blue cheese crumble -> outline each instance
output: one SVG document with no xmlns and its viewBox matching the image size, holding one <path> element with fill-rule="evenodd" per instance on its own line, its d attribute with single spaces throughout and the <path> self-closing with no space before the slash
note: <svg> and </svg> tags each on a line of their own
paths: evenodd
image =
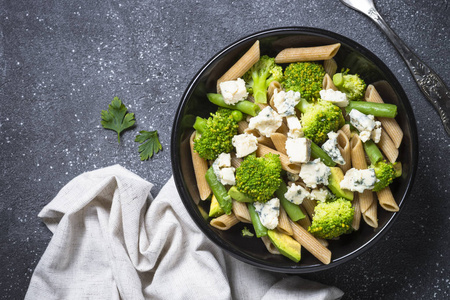
<svg viewBox="0 0 450 300">
<path fill-rule="evenodd" d="M 339 107 L 344 107 L 348 106 L 349 102 L 345 93 L 331 89 L 326 89 L 328 90 L 321 90 L 319 93 L 322 100 L 328 101 Z"/>
<path fill-rule="evenodd" d="M 381 135 L 381 124 L 379 121 L 375 121 L 375 117 L 372 115 L 366 115 L 353 108 L 349 114 L 350 118 L 350 122 L 359 132 L 359 136 L 362 142 L 366 142 L 373 137 L 374 142 L 377 143 L 379 142 L 379 138 Z"/>
<path fill-rule="evenodd" d="M 331 199 L 335 197 L 327 188 L 322 188 L 318 189 L 313 189 L 310 193 L 310 199 L 319 201 L 324 202 L 329 199 Z"/>
<path fill-rule="evenodd" d="M 304 135 L 301 124 L 299 120 L 296 115 L 286 116 L 286 120 L 288 128 L 289 128 L 288 137 L 293 138 L 299 138 L 304 136 Z"/>
<path fill-rule="evenodd" d="M 246 156 L 252 153 L 257 150 L 258 146 L 258 142 L 256 137 L 252 134 L 244 133 L 245 134 L 235 135 L 232 139 L 232 144 L 236 149 L 236 156 L 237 158 L 241 158 Z"/>
<path fill-rule="evenodd" d="M 320 184 L 328 185 L 328 179 L 331 174 L 330 168 L 325 165 L 320 159 L 316 159 L 316 160 L 309 162 L 305 164 L 302 164 L 300 173 L 299 175 L 307 186 L 312 188 L 316 188 Z"/>
<path fill-rule="evenodd" d="M 271 134 L 275 132 L 282 124 L 282 117 L 269 106 L 268 106 L 261 110 L 257 116 L 250 118 L 249 125 L 248 129 L 257 129 L 261 135 L 263 135 L 269 138 Z"/>
<path fill-rule="evenodd" d="M 288 138 L 286 141 L 285 146 L 286 152 L 288 156 L 291 163 L 306 163 L 310 160 L 311 150 L 311 142 L 309 139 L 305 138 Z"/>
<path fill-rule="evenodd" d="M 328 134 L 328 138 L 329 138 L 321 147 L 335 163 L 342 165 L 346 163 L 344 159 L 341 154 L 340 149 L 339 151 L 337 140 L 338 134 L 334 132 L 329 132 Z"/>
<path fill-rule="evenodd" d="M 284 195 L 286 199 L 288 201 L 298 205 L 302 204 L 303 200 L 308 197 L 310 197 L 310 195 L 308 191 L 300 185 L 293 184 L 288 187 L 287 191 Z"/>
<path fill-rule="evenodd" d="M 219 181 L 224 185 L 235 185 L 235 168 L 231 166 L 231 155 L 228 153 L 221 153 L 218 157 L 214 162 L 213 165 L 213 169 L 216 176 Z"/>
<path fill-rule="evenodd" d="M 236 79 L 238 80 L 233 80 L 222 82 L 220 84 L 220 90 L 226 104 L 233 105 L 247 98 L 248 94 L 244 80 L 240 78 Z"/>
<path fill-rule="evenodd" d="M 289 92 L 281 91 L 279 93 L 277 89 L 275 89 L 273 99 L 274 105 L 277 110 L 278 114 L 282 116 L 286 116 L 295 115 L 295 107 L 300 101 L 300 92 L 288 91 Z"/>
<path fill-rule="evenodd" d="M 260 218 L 262 225 L 269 229 L 274 229 L 277 227 L 278 223 L 278 219 L 280 208 L 280 202 L 278 198 L 274 198 L 264 203 L 258 202 L 254 202 L 253 204 L 255 208 L 255 210 L 258 214 Z"/>
<path fill-rule="evenodd" d="M 340 188 L 345 189 L 352 191 L 356 191 L 362 194 L 366 190 L 370 190 L 374 188 L 374 186 L 378 179 L 377 179 L 375 174 L 375 170 L 371 168 L 367 169 L 360 170 L 352 168 L 345 173 L 344 179 L 340 183 Z"/>
</svg>

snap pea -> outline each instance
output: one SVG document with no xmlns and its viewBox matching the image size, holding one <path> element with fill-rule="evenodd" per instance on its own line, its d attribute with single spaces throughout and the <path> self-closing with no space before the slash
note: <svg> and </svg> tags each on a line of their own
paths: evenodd
<svg viewBox="0 0 450 300">
<path fill-rule="evenodd" d="M 205 178 L 217 200 L 219 203 L 220 207 L 224 210 L 226 214 L 230 215 L 231 214 L 232 206 L 232 200 L 223 184 L 218 180 L 216 174 L 215 175 L 212 165 L 208 170 L 205 175 Z"/>
</svg>

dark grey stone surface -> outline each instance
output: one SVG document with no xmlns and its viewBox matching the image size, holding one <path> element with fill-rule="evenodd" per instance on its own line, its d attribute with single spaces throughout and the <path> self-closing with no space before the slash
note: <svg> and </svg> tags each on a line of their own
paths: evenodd
<svg viewBox="0 0 450 300">
<path fill-rule="evenodd" d="M 0 9 L 0 239 L 0 294 L 2 299 L 23 299 L 33 271 L 52 235 L 36 215 L 70 179 L 83 172 L 118 163 L 155 184 L 152 194 L 156 195 L 171 175 L 170 158 L 170 134 L 174 113 L 181 95 L 192 77 L 207 59 L 232 42 L 248 34 L 272 27 L 291 26 L 309 26 L 330 30 L 353 39 L 378 55 L 392 70 L 404 88 L 413 106 L 419 131 L 420 150 L 418 171 L 410 198 L 390 232 L 375 246 L 353 261 L 330 270 L 302 276 L 328 284 L 335 285 L 346 292 L 345 299 L 448 299 L 450 292 L 449 238 L 450 138 L 445 134 L 437 114 L 425 100 L 397 52 L 373 23 L 364 16 L 340 4 L 338 0 L 296 1 L 153 1 L 149 0 L 93 1 L 34 1 L 0 0 Z M 449 4 L 447 0 L 379 0 L 376 4 L 381 14 L 404 41 L 450 85 Z M 114 96 L 118 96 L 136 116 L 136 127 L 122 135 L 122 142 L 119 146 L 114 132 L 102 129 L 100 125 L 100 111 L 106 108 Z M 140 162 L 134 138 L 138 130 L 159 130 L 163 150 L 150 161 Z"/>
</svg>

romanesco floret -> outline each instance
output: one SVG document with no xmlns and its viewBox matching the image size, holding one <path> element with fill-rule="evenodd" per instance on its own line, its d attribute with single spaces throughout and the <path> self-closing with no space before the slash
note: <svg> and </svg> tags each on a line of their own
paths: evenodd
<svg viewBox="0 0 450 300">
<path fill-rule="evenodd" d="M 237 134 L 238 126 L 236 121 L 233 117 L 233 110 L 223 108 L 219 108 L 215 114 L 211 113 L 211 117 L 205 120 L 204 118 L 197 117 L 194 127 L 199 135 L 197 135 L 194 144 L 194 150 L 203 158 L 209 160 L 215 160 L 220 153 L 230 153 L 233 149 L 232 140 L 233 136 Z"/>
<path fill-rule="evenodd" d="M 286 91 L 292 90 L 300 93 L 301 97 L 309 101 L 314 101 L 320 97 L 319 93 L 322 88 L 323 79 L 325 75 L 324 67 L 320 64 L 315 63 L 311 62 L 300 62 L 296 63 L 292 63 L 287 66 L 284 72 L 284 81 L 281 83 Z"/>
<path fill-rule="evenodd" d="M 354 210 L 351 202 L 343 198 L 338 198 L 334 201 L 330 202 L 319 202 L 315 208 L 312 223 L 308 229 L 314 236 L 327 239 L 331 239 L 351 231 L 351 226 L 354 214 Z"/>
<path fill-rule="evenodd" d="M 333 77 L 333 82 L 339 91 L 343 92 L 347 95 L 347 99 L 352 101 L 363 100 L 366 88 L 366 84 L 362 78 L 360 78 L 358 74 L 348 74 L 348 69 L 341 73 L 336 73 Z"/>
<path fill-rule="evenodd" d="M 255 201 L 262 202 L 266 202 L 271 199 L 275 191 L 277 190 L 281 183 L 281 171 L 282 169 L 279 157 L 280 156 L 270 153 L 262 157 L 247 156 L 241 164 L 236 170 L 236 186 L 239 191 L 247 195 Z"/>
<path fill-rule="evenodd" d="M 369 168 L 373 168 L 375 171 L 375 175 L 378 179 L 374 186 L 373 191 L 377 192 L 383 189 L 392 183 L 395 178 L 397 177 L 395 167 L 394 169 L 394 164 L 386 162 L 387 161 L 381 161 L 373 165 L 373 164 L 369 166 Z"/>
<path fill-rule="evenodd" d="M 301 123 L 303 131 L 305 136 L 317 144 L 321 144 L 326 141 L 328 133 L 333 131 L 335 132 L 344 125 L 345 121 L 341 109 L 330 102 L 318 99 L 317 102 L 311 103 L 302 98 L 300 102 L 296 107 L 302 112 Z"/>
<path fill-rule="evenodd" d="M 282 67 L 276 64 L 275 63 L 274 59 L 264 54 L 250 69 L 250 70 L 245 73 L 243 77 L 247 84 L 247 88 L 252 94 L 254 98 L 256 103 L 267 103 L 267 91 L 269 84 L 273 81 L 281 81 L 283 77 Z"/>
</svg>

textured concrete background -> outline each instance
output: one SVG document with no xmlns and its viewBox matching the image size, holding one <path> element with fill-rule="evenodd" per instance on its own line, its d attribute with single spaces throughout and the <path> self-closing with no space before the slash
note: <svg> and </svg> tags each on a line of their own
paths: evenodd
<svg viewBox="0 0 450 300">
<path fill-rule="evenodd" d="M 0 0 L 0 223 L 0 294 L 2 299 L 23 299 L 33 271 L 52 235 L 37 217 L 38 213 L 70 179 L 83 172 L 118 163 L 155 184 L 152 194 L 156 195 L 171 175 L 169 143 L 172 120 L 181 95 L 192 77 L 206 61 L 225 46 L 248 34 L 272 27 L 291 26 L 307 26 L 327 29 L 355 40 L 379 56 L 390 68 L 403 86 L 412 104 L 418 124 L 420 147 L 418 172 L 410 198 L 390 232 L 375 246 L 355 260 L 330 270 L 302 276 L 325 283 L 335 285 L 346 292 L 346 299 L 446 299 L 450 298 L 449 223 L 450 138 L 445 134 L 437 114 L 425 100 L 397 52 L 373 23 L 364 16 L 340 4 L 338 0 L 296 1 L 155 1 L 147 0 L 97 1 L 52 1 Z M 404 41 L 450 85 L 449 4 L 447 0 L 379 0 L 376 4 L 381 14 Z M 114 96 L 118 96 L 136 116 L 136 127 L 122 135 L 122 142 L 119 146 L 114 132 L 102 129 L 100 125 L 100 111 L 106 108 Z M 140 162 L 134 138 L 138 130 L 159 130 L 163 150 L 150 161 Z"/>
</svg>

